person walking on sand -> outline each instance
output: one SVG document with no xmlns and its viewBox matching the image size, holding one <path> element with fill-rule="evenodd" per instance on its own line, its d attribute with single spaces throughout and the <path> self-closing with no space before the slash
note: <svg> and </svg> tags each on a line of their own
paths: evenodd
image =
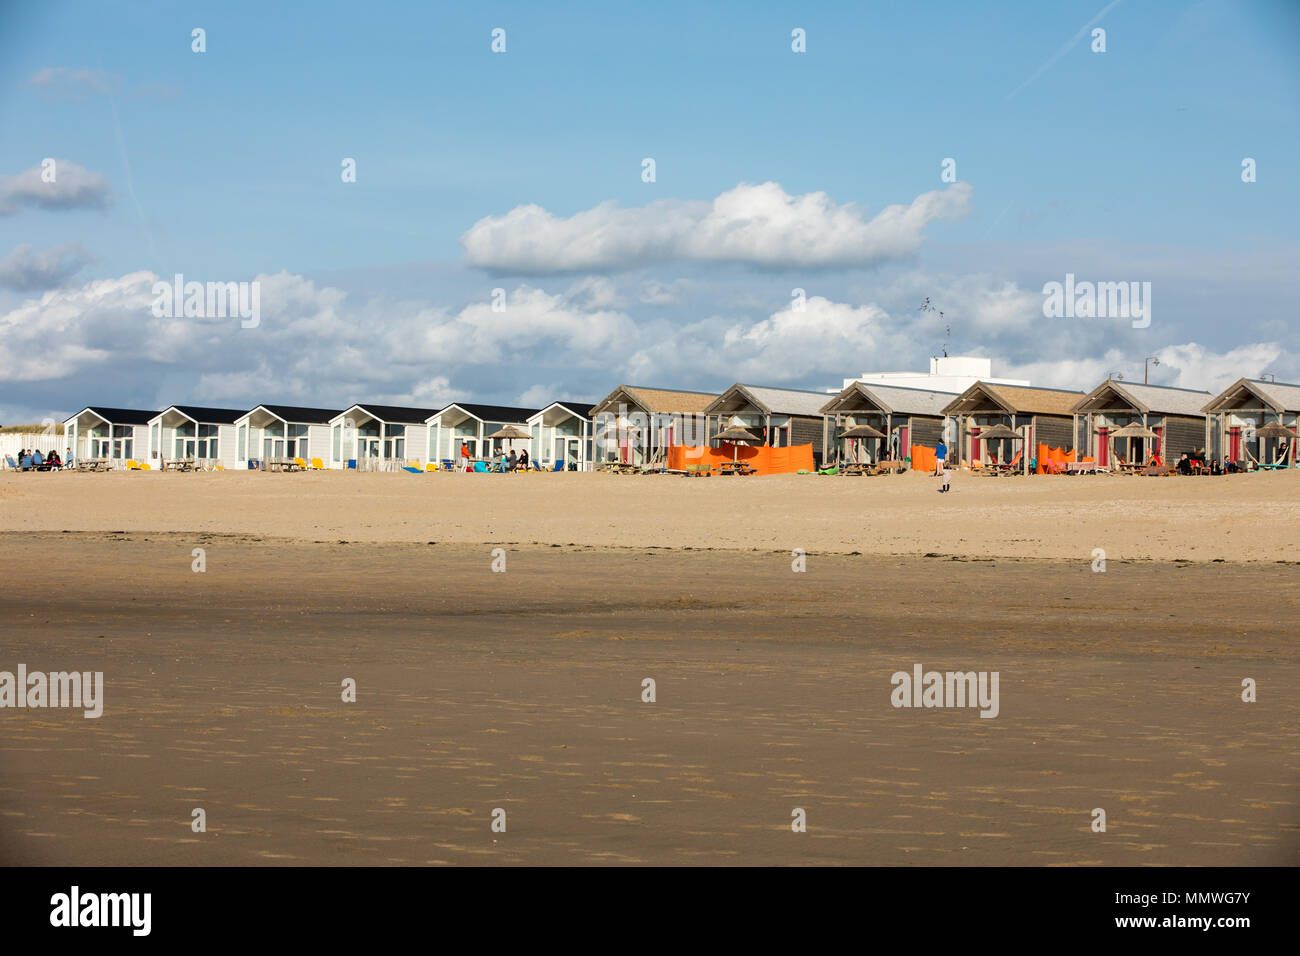
<svg viewBox="0 0 1300 956">
<path fill-rule="evenodd" d="M 946 459 L 948 450 L 946 445 L 941 438 L 935 451 L 937 475 L 941 480 L 940 494 L 950 490 L 950 473 L 947 467 Z"/>
</svg>

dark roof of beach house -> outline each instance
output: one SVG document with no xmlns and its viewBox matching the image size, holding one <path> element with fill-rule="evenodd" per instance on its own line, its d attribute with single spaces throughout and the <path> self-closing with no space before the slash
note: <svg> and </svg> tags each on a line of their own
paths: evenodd
<svg viewBox="0 0 1300 956">
<path fill-rule="evenodd" d="M 172 405 L 168 410 L 173 409 L 194 420 L 201 423 L 232 424 L 246 413 L 248 409 L 229 409 L 181 405 Z"/>
<path fill-rule="evenodd" d="M 365 403 L 357 403 L 354 407 L 361 409 L 374 418 L 382 422 L 405 424 L 422 424 L 429 418 L 438 413 L 439 409 L 380 405 Z"/>
<path fill-rule="evenodd" d="M 342 409 L 327 409 L 281 405 L 272 405 L 264 404 L 257 407 L 264 409 L 277 417 L 287 422 L 324 424 L 330 421 L 341 413 Z"/>
<path fill-rule="evenodd" d="M 145 410 L 116 408 L 101 406 L 88 406 L 76 415 L 70 417 L 70 420 L 85 411 L 90 411 L 109 422 L 114 424 L 133 425 L 145 425 L 160 413 L 156 410 Z"/>
<path fill-rule="evenodd" d="M 596 406 L 593 402 L 578 402 L 563 400 L 556 400 L 550 404 L 561 406 L 581 417 L 590 419 Z"/>
<path fill-rule="evenodd" d="M 472 403 L 454 402 L 448 405 L 442 411 L 455 407 L 484 422 L 515 423 L 523 423 L 539 409 Z M 432 411 L 429 417 L 437 413 Z"/>
</svg>

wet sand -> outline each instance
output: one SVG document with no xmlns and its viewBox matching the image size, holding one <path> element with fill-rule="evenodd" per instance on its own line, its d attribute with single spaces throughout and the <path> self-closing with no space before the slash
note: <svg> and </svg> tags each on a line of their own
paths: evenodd
<svg viewBox="0 0 1300 956">
<path fill-rule="evenodd" d="M 0 669 L 103 670 L 106 684 L 104 716 L 91 721 L 70 710 L 0 710 L 0 860 L 12 864 L 733 864 L 1294 865 L 1300 861 L 1300 672 L 1293 633 L 1300 608 L 1300 567 L 1290 563 L 1109 562 L 1106 573 L 1092 573 L 1090 561 L 988 560 L 809 553 L 806 573 L 792 573 L 790 551 L 507 546 L 507 572 L 493 574 L 488 544 L 354 543 L 234 535 L 127 532 L 0 534 L 0 612 L 6 625 Z M 975 709 L 894 709 L 889 676 L 918 663 L 927 669 L 999 671 L 1000 716 L 982 720 Z M 1242 678 L 1258 681 L 1258 703 L 1240 701 Z M 1091 833 L 1092 808 L 1107 810 L 1107 833 Z M 357 680 L 357 703 L 340 700 L 340 681 Z M 807 811 L 807 833 L 791 832 L 792 809 Z M 194 807 L 206 810 L 207 833 L 190 831 Z M 493 809 L 506 810 L 507 832 L 491 832 Z M 656 680 L 657 702 L 641 702 L 645 677 Z M 206 550 L 204 573 L 191 571 L 194 547 Z"/>
</svg>

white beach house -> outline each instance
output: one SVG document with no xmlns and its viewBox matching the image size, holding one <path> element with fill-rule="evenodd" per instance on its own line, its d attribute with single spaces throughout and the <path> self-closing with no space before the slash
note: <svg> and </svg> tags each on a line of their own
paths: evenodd
<svg viewBox="0 0 1300 956">
<path fill-rule="evenodd" d="M 173 405 L 154 416 L 149 422 L 149 455 L 155 468 L 158 461 L 185 459 L 192 460 L 198 467 L 221 467 L 229 469 L 237 467 L 235 422 L 245 414 L 245 410 Z"/>
<path fill-rule="evenodd" d="M 260 405 L 241 416 L 236 422 L 236 459 L 238 468 L 247 468 L 250 460 L 264 461 L 274 458 L 301 458 L 310 465 L 313 458 L 320 460 L 322 465 L 340 467 L 331 452 L 331 422 L 341 414 L 340 410 L 281 405 Z"/>
<path fill-rule="evenodd" d="M 470 458 L 485 458 L 498 454 L 507 447 L 507 441 L 500 439 L 489 441 L 487 437 L 507 425 L 513 425 L 527 432 L 529 418 L 536 413 L 536 409 L 469 403 L 454 403 L 428 416 L 427 423 L 427 446 L 431 449 L 430 460 L 438 461 L 459 460 L 462 446 L 468 446 Z M 526 447 L 526 443 L 516 440 L 511 447 L 518 452 Z M 529 448 L 530 456 L 535 455 L 535 449 Z"/>
<path fill-rule="evenodd" d="M 365 404 L 357 404 L 334 416 L 329 423 L 331 430 L 330 459 L 331 467 L 353 467 L 364 470 L 374 470 L 405 465 L 411 461 L 421 466 L 429 459 L 427 421 L 438 413 L 437 409 Z"/>
<path fill-rule="evenodd" d="M 549 470 L 554 470 L 557 462 L 562 463 L 559 470 L 591 471 L 593 458 L 593 423 L 592 412 L 595 404 L 569 401 L 556 401 L 528 417 L 526 426 L 533 436 L 530 454 L 535 462 Z"/>
<path fill-rule="evenodd" d="M 126 409 L 96 406 L 85 408 L 65 421 L 64 447 L 59 450 L 71 449 L 73 459 L 99 458 L 119 462 L 130 460 L 148 460 L 151 456 L 149 422 L 160 413 L 155 410 Z"/>
</svg>

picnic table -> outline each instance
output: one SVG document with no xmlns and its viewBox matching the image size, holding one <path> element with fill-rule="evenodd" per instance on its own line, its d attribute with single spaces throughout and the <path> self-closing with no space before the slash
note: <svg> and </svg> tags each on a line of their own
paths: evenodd
<svg viewBox="0 0 1300 956">
<path fill-rule="evenodd" d="M 91 459 L 76 459 L 76 470 L 81 471 L 106 471 L 108 468 L 108 459 L 100 458 L 95 458 Z"/>
<path fill-rule="evenodd" d="M 195 470 L 195 463 L 193 459 L 185 458 L 183 459 L 176 459 L 164 460 L 163 464 L 164 470 L 172 470 L 184 472 L 191 472 Z"/>
<path fill-rule="evenodd" d="M 276 471 L 297 471 L 301 469 L 297 462 L 291 458 L 272 458 L 267 460 L 268 470 L 273 472 Z"/>
<path fill-rule="evenodd" d="M 1095 461 L 1091 462 L 1067 462 L 1066 467 L 1067 473 L 1096 473 L 1099 469 Z"/>
<path fill-rule="evenodd" d="M 758 472 L 746 462 L 742 461 L 720 462 L 720 474 L 725 475 L 752 475 Z"/>
<path fill-rule="evenodd" d="M 903 460 L 884 460 L 877 463 L 877 473 L 883 473 L 902 472 L 906 470 L 907 466 L 907 462 Z"/>
</svg>

